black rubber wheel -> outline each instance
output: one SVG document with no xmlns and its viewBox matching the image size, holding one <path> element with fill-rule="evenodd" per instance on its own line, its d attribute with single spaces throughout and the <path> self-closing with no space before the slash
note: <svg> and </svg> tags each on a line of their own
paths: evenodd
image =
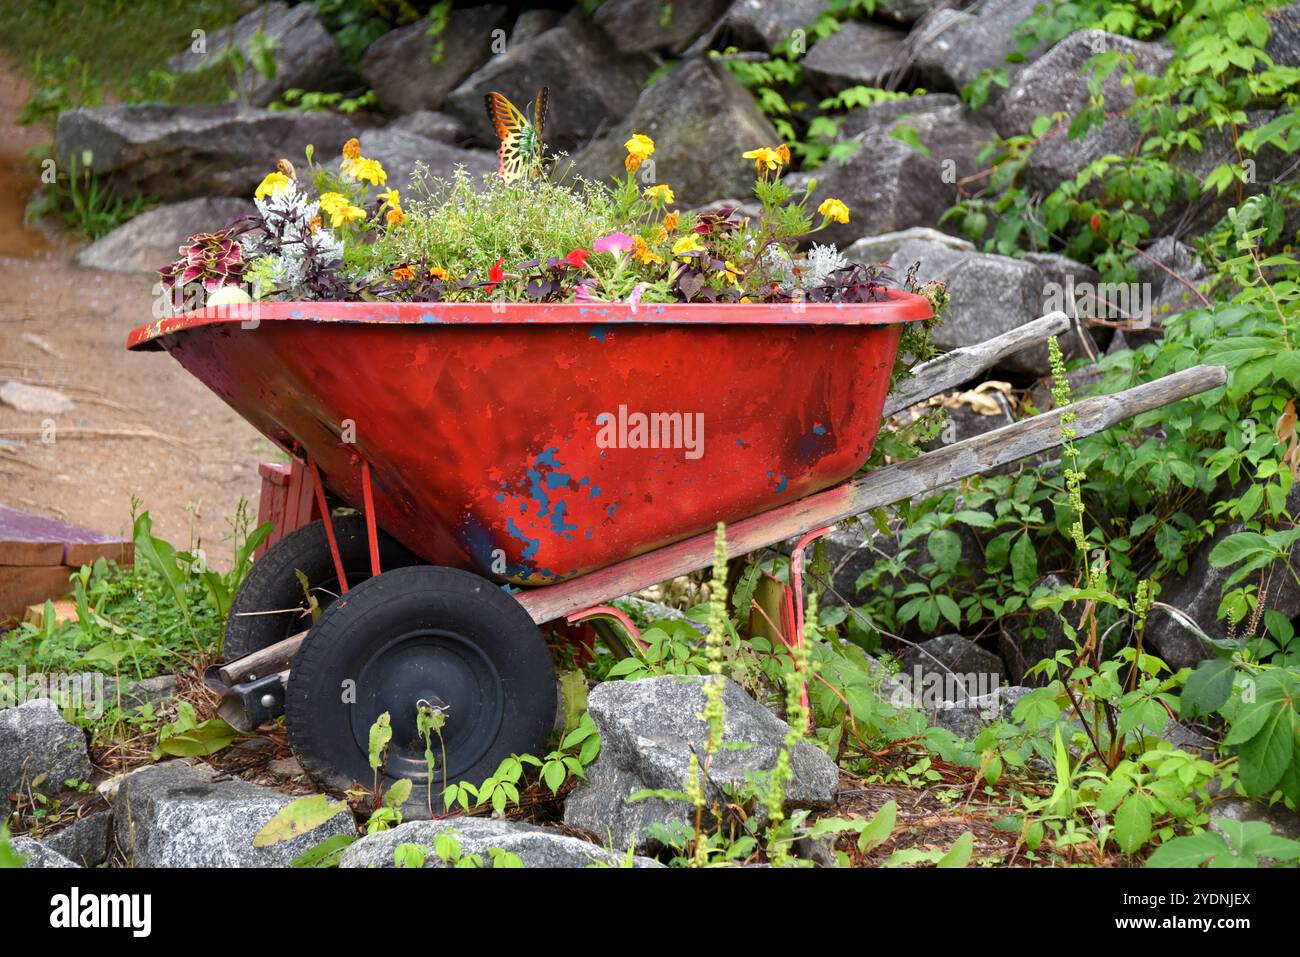
<svg viewBox="0 0 1300 957">
<path fill-rule="evenodd" d="M 253 565 L 233 598 L 226 624 L 222 658 L 229 662 L 299 633 L 311 625 L 306 598 L 294 570 L 302 570 L 322 610 L 334 601 L 340 589 L 323 522 L 319 519 L 292 532 L 270 547 Z M 333 526 L 350 589 L 372 576 L 365 519 L 361 515 L 334 516 Z M 389 536 L 379 532 L 381 569 L 387 570 L 419 564 L 422 560 Z"/>
<path fill-rule="evenodd" d="M 292 662 L 286 698 L 286 726 L 291 746 L 301 765 L 317 783 L 336 792 L 374 781 L 368 758 L 369 730 L 380 714 L 388 711 L 393 729 L 385 770 L 388 782 L 409 778 L 415 786 L 403 812 L 409 818 L 429 814 L 428 775 L 424 741 L 417 729 L 417 706 L 422 700 L 445 709 L 446 782 L 480 784 L 511 754 L 542 754 L 555 721 L 557 691 L 554 667 L 542 634 L 525 610 L 498 585 L 469 572 L 442 567 L 423 566 L 395 569 L 362 583 L 324 612 Z M 444 770 L 439 740 L 434 735 L 433 811 L 440 812 Z"/>
</svg>

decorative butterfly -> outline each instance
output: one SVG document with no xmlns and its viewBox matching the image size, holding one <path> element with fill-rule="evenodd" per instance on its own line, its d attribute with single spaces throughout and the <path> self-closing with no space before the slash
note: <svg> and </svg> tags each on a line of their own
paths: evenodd
<svg viewBox="0 0 1300 957">
<path fill-rule="evenodd" d="M 485 103 L 489 119 L 501 141 L 498 149 L 499 173 L 507 183 L 521 180 L 527 172 L 534 179 L 542 174 L 543 154 L 543 131 L 548 108 L 549 92 L 545 86 L 539 90 L 533 105 L 532 122 L 501 93 L 492 91 L 485 96 Z"/>
</svg>

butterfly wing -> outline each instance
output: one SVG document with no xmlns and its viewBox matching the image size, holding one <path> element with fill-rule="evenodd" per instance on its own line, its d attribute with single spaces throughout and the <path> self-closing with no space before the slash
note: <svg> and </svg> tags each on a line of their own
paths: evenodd
<svg viewBox="0 0 1300 957">
<path fill-rule="evenodd" d="M 549 90 L 544 85 L 537 94 L 533 106 L 533 133 L 531 146 L 532 150 L 532 174 L 535 178 L 541 175 L 543 166 L 544 152 L 543 137 L 544 129 L 549 107 Z"/>
<path fill-rule="evenodd" d="M 489 119 L 500 141 L 498 152 L 498 168 L 500 176 L 507 182 L 513 182 L 523 177 L 533 157 L 525 156 L 524 141 L 536 138 L 528 135 L 532 127 L 525 116 L 503 95 L 497 92 L 489 92 L 484 99 Z"/>
</svg>

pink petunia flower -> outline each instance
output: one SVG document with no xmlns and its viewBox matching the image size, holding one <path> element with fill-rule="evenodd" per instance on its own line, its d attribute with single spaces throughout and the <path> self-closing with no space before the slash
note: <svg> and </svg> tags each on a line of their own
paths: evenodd
<svg viewBox="0 0 1300 957">
<path fill-rule="evenodd" d="M 630 236 L 621 232 L 615 232 L 599 238 L 593 242 L 593 250 L 598 253 L 607 252 L 619 254 L 632 248 L 635 240 Z"/>
<path fill-rule="evenodd" d="M 640 303 L 641 297 L 649 284 L 645 282 L 641 282 L 635 286 L 629 295 L 627 301 L 631 307 L 631 311 L 635 314 L 636 308 Z"/>
</svg>

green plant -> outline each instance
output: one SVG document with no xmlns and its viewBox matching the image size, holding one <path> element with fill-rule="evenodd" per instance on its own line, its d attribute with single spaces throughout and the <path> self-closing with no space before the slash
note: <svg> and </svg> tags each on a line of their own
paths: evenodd
<svg viewBox="0 0 1300 957">
<path fill-rule="evenodd" d="M 136 196 L 126 200 L 110 186 L 104 184 L 93 169 L 93 155 L 86 149 L 80 157 L 71 156 L 67 170 L 58 170 L 56 175 L 28 205 L 24 217 L 28 222 L 48 216 L 57 217 L 79 234 L 91 239 L 98 239 L 155 204 L 150 197 Z"/>
<path fill-rule="evenodd" d="M 199 722 L 192 704 L 187 701 L 179 701 L 176 720 L 160 728 L 157 746 L 154 751 L 155 761 L 163 756 L 191 756 L 212 754 L 229 746 L 237 735 L 236 731 L 222 719 L 214 718 Z"/>
<path fill-rule="evenodd" d="M 1300 860 L 1300 842 L 1279 837 L 1273 834 L 1269 824 L 1256 821 L 1242 822 L 1222 817 L 1216 825 L 1223 831 L 1223 835 L 1207 830 L 1198 834 L 1178 837 L 1162 845 L 1148 858 L 1147 867 L 1198 867 L 1207 863 L 1212 868 L 1253 868 L 1259 866 L 1261 858 L 1269 859 L 1279 866 Z"/>
<path fill-rule="evenodd" d="M 349 116 L 360 110 L 373 107 L 378 103 L 374 90 L 368 90 L 357 96 L 350 97 L 338 92 L 307 91 L 299 88 L 288 88 L 282 95 L 282 99 L 273 102 L 267 107 L 272 110 L 311 112 L 337 112 Z"/>
<path fill-rule="evenodd" d="M 10 833 L 6 822 L 0 819 L 0 869 L 21 868 L 25 866 L 26 859 L 13 850 Z"/>
</svg>

